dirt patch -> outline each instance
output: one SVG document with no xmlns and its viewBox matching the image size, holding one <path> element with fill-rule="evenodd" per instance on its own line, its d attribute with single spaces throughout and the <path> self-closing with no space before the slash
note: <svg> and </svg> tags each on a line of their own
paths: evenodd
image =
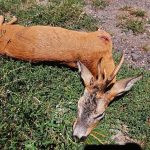
<svg viewBox="0 0 150 150">
<path fill-rule="evenodd" d="M 149 51 L 150 43 L 150 1 L 148 0 L 118 0 L 107 0 L 108 4 L 105 8 L 101 9 L 94 9 L 90 0 L 86 0 L 85 2 L 86 2 L 85 12 L 89 15 L 93 16 L 94 18 L 98 19 L 100 26 L 100 28 L 105 30 L 111 34 L 112 36 L 115 51 L 118 51 L 125 50 L 126 57 L 126 62 L 127 62 L 133 66 L 139 67 L 143 67 L 145 69 L 150 70 L 150 49 Z M 139 24 L 138 23 L 140 22 L 133 22 L 131 25 L 131 29 L 129 28 L 128 30 L 124 30 L 119 26 L 118 25 L 119 21 L 118 16 L 124 16 L 128 19 L 130 19 L 127 14 L 130 11 L 126 9 L 129 8 L 133 12 L 129 14 L 138 17 L 138 21 L 142 20 L 143 18 L 141 17 L 144 17 L 143 28 L 142 32 L 140 32 L 137 34 L 134 33 L 134 25 L 136 29 L 136 31 L 140 30 Z M 139 12 L 136 12 L 132 10 L 139 10 Z M 145 49 L 146 46 L 146 51 Z"/>
</svg>

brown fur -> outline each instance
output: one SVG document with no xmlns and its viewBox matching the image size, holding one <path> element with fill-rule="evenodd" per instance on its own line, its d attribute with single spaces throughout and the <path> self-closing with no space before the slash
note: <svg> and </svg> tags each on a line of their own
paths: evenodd
<svg viewBox="0 0 150 150">
<path fill-rule="evenodd" d="M 34 62 L 41 61 L 53 61 L 62 63 L 67 65 L 71 67 L 77 67 L 76 64 L 77 61 L 81 61 L 92 73 L 96 78 L 97 74 L 97 64 L 100 58 L 103 58 L 102 63 L 102 67 L 105 68 L 108 77 L 112 72 L 115 66 L 112 56 L 112 43 L 110 35 L 106 32 L 102 30 L 86 33 L 88 32 L 81 32 L 69 30 L 62 28 L 58 27 L 42 26 L 37 26 L 25 27 L 20 25 L 16 25 L 2 24 L 0 27 L 0 33 L 2 33 L 2 36 L 0 36 L 0 54 L 5 55 L 22 60 L 30 61 Z"/>
</svg>

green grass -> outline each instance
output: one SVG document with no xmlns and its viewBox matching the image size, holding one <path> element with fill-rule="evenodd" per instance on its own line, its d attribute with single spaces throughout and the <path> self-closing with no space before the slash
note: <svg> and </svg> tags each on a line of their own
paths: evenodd
<svg viewBox="0 0 150 150">
<path fill-rule="evenodd" d="M 79 0 L 67 0 L 59 1 L 53 0 L 45 6 L 39 5 L 36 4 L 35 1 L 28 2 L 21 2 L 21 0 L 0 0 L 0 13 L 2 14 L 6 14 L 7 12 L 8 19 L 13 15 L 14 15 L 19 19 L 18 23 L 25 25 L 34 25 L 38 24 L 45 25 L 58 26 L 65 27 L 69 29 L 84 30 L 93 31 L 97 30 L 97 27 L 96 20 L 86 15 L 83 11 L 83 2 Z"/>
<path fill-rule="evenodd" d="M 48 65 L 38 64 L 37 65 L 14 60 L 1 58 L 0 63 L 1 68 L 0 73 L 1 78 L 0 83 L 0 103 L 1 107 L 0 114 L 0 137 L 1 148 L 11 149 L 32 147 L 33 148 L 41 148 L 48 149 L 51 144 L 56 144 L 56 149 L 65 149 L 70 148 L 74 149 L 83 147 L 84 143 L 77 144 L 73 142 L 71 137 L 72 133 L 72 124 L 76 116 L 77 102 L 83 90 L 83 85 L 82 85 L 77 71 L 73 71 L 68 68 Z M 105 118 L 101 122 L 95 131 L 106 136 L 97 136 L 99 141 L 92 136 L 87 139 L 86 143 L 90 144 L 111 143 L 110 135 L 111 137 L 110 128 L 118 128 L 118 123 L 115 121 L 119 120 L 129 127 L 130 136 L 141 141 L 145 141 L 148 146 L 149 143 L 149 127 L 146 121 L 150 113 L 149 109 L 150 105 L 149 99 L 150 99 L 149 93 L 150 83 L 149 84 L 150 73 L 146 71 L 137 69 L 132 69 L 124 65 L 119 74 L 118 78 L 122 78 L 139 75 L 139 74 L 143 73 L 144 76 L 142 80 L 137 83 L 130 92 L 120 99 L 112 103 L 107 110 Z"/>
<path fill-rule="evenodd" d="M 109 128 L 118 128 L 117 120 L 125 124 L 129 127 L 129 133 L 131 137 L 145 142 L 145 149 L 150 149 L 149 132 L 149 126 L 147 120 L 150 113 L 150 97 L 149 93 L 150 85 L 150 72 L 140 69 L 135 69 L 128 66 L 124 65 L 119 74 L 118 79 L 137 75 L 143 73 L 143 79 L 136 84 L 131 91 L 117 101 L 114 101 L 109 107 L 106 112 L 106 116 L 105 117 L 94 131 L 88 138 L 85 143 L 75 143 L 72 139 L 72 125 L 76 116 L 77 106 L 77 102 L 82 93 L 84 88 L 80 80 L 80 77 L 77 71 L 72 70 L 63 66 L 57 66 L 55 65 L 42 63 L 38 64 L 32 64 L 7 58 L 0 57 L 0 138 L 0 149 L 49 149 L 55 147 L 55 149 L 83 149 L 85 144 L 113 143 L 110 138 L 112 135 Z M 75 0 L 67 1 L 52 1 L 48 6 L 38 6 L 34 1 L 8 0 L 0 0 L 0 13 L 7 15 L 8 20 L 12 15 L 16 15 L 19 19 L 19 23 L 27 25 L 34 24 L 38 24 L 62 26 L 67 28 L 83 30 L 92 30 L 96 27 L 95 20 L 82 12 L 83 5 L 82 1 Z M 118 60 L 118 54 L 114 57 Z"/>
<path fill-rule="evenodd" d="M 138 9 L 136 10 L 130 11 L 132 12 L 129 14 L 134 15 L 137 17 L 143 17 L 147 14 L 146 13 L 144 10 Z"/>
<path fill-rule="evenodd" d="M 129 15 L 133 15 L 137 17 L 145 17 L 146 13 L 144 10 L 138 9 L 134 9 L 133 7 L 129 6 L 125 6 L 119 9 L 123 11 L 127 11 L 131 14 Z"/>
<path fill-rule="evenodd" d="M 131 30 L 135 33 L 143 33 L 144 31 L 144 25 L 143 21 L 136 20 L 132 19 L 128 19 L 130 20 L 127 20 L 125 27 L 126 28 L 129 30 Z"/>
<path fill-rule="evenodd" d="M 119 16 L 118 19 L 119 19 L 119 23 L 116 25 L 120 27 L 125 31 L 127 31 L 132 30 L 135 35 L 140 34 L 138 33 L 143 33 L 145 30 L 145 24 L 143 20 L 139 20 L 131 18 L 129 20 L 127 16 Z"/>
<path fill-rule="evenodd" d="M 94 6 L 95 8 L 104 9 L 107 5 L 108 7 L 108 2 L 105 0 L 92 0 L 92 6 Z"/>
<path fill-rule="evenodd" d="M 128 30 L 132 30 L 134 33 L 135 34 L 143 33 L 145 30 L 145 25 L 147 22 L 145 18 L 146 14 L 147 13 L 143 10 L 139 9 L 133 9 L 135 8 L 128 6 L 124 6 L 126 7 L 123 7 L 119 10 L 125 11 L 125 14 L 121 16 L 118 16 L 119 21 L 118 26 L 121 26 L 123 29 Z"/>
</svg>

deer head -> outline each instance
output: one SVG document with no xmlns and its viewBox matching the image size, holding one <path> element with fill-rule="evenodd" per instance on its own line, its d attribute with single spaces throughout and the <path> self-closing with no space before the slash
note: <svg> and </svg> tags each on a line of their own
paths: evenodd
<svg viewBox="0 0 150 150">
<path fill-rule="evenodd" d="M 101 59 L 98 63 L 98 76 L 96 80 L 89 70 L 80 62 L 77 63 L 79 71 L 84 82 L 85 86 L 85 88 L 83 96 L 79 99 L 78 104 L 78 115 L 76 120 L 73 126 L 73 136 L 74 138 L 79 140 L 83 140 L 89 135 L 92 130 L 103 117 L 104 117 L 105 111 L 111 101 L 116 97 L 130 90 L 134 83 L 141 79 L 142 76 L 134 77 L 121 80 L 114 83 L 112 82 L 113 80 L 116 76 L 124 60 L 124 52 L 119 63 L 109 77 L 107 77 L 105 69 L 102 69 L 101 64 Z"/>
</svg>

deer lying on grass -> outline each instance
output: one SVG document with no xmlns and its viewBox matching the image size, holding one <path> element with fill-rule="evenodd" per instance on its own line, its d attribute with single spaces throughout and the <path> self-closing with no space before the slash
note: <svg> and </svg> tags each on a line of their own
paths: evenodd
<svg viewBox="0 0 150 150">
<path fill-rule="evenodd" d="M 59 27 L 37 26 L 26 27 L 18 25 L 11 25 L 17 20 L 14 16 L 13 20 L 7 23 L 3 24 L 4 20 L 4 16 L 0 16 L 0 29 L 1 33 L 0 38 L 0 54 L 5 55 L 19 59 L 31 61 L 54 61 L 66 64 L 71 67 L 78 67 L 85 85 L 84 95 L 79 99 L 78 104 L 78 116 L 73 126 L 73 136 L 78 139 L 83 139 L 87 137 L 99 121 L 104 117 L 104 113 L 109 104 L 115 97 L 124 93 L 125 92 L 130 90 L 134 83 L 141 79 L 141 76 L 130 78 L 124 79 L 116 82 L 115 78 L 123 62 L 124 58 L 124 52 L 121 58 L 119 65 L 115 67 L 114 62 L 112 56 L 112 42 L 109 34 L 102 30 L 97 30 L 99 31 L 89 33 L 73 31 L 65 29 Z"/>
<path fill-rule="evenodd" d="M 109 34 L 102 30 L 97 31 L 88 33 L 86 32 L 80 32 L 64 29 L 59 27 L 41 26 L 36 26 L 26 27 L 19 25 L 12 24 L 17 20 L 15 17 L 8 23 L 3 24 L 4 18 L 3 16 L 0 16 L 0 54 L 5 55 L 19 59 L 33 61 L 31 62 L 44 61 L 53 61 L 65 64 L 71 67 L 77 67 L 76 62 L 79 60 L 90 70 L 96 78 L 97 72 L 97 64 L 99 59 L 103 57 L 102 64 L 103 68 L 110 68 L 105 70 L 109 76 L 113 70 L 115 66 L 112 56 L 112 45 L 111 38 Z"/>
</svg>

